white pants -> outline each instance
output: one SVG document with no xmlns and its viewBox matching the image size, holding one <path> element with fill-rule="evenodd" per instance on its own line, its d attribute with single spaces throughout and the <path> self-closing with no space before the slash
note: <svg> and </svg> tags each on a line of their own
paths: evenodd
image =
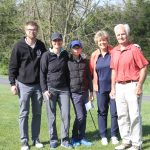
<svg viewBox="0 0 150 150">
<path fill-rule="evenodd" d="M 132 144 L 132 145 L 141 146 L 142 142 L 142 132 L 141 113 L 141 102 L 142 96 L 138 97 L 137 96 L 135 93 L 137 82 L 130 82 L 132 83 L 122 84 L 117 83 L 116 86 L 116 102 L 118 117 L 118 123 L 121 137 L 123 141 L 121 141 L 125 144 L 133 143 Z"/>
</svg>

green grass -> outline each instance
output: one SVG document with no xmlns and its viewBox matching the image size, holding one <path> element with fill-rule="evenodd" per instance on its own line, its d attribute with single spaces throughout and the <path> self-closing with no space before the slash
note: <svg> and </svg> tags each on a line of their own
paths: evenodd
<svg viewBox="0 0 150 150">
<path fill-rule="evenodd" d="M 147 77 L 144 83 L 143 88 L 143 94 L 146 95 L 150 95 L 150 76 L 147 76 Z"/>
<path fill-rule="evenodd" d="M 20 149 L 19 130 L 19 124 L 18 120 L 19 114 L 18 98 L 17 96 L 13 96 L 10 92 L 9 86 L 7 85 L 0 85 L 0 150 L 18 150 Z M 112 150 L 115 148 L 114 147 L 111 143 L 107 146 L 102 146 L 98 137 L 95 137 L 95 135 L 98 135 L 98 130 L 95 130 L 92 120 L 89 113 L 88 112 L 87 123 L 87 128 L 86 133 L 87 137 L 95 144 L 91 147 L 87 148 L 83 146 L 77 148 L 75 149 L 82 150 L 101 150 L 99 149 L 108 150 Z M 150 101 L 143 101 L 142 105 L 142 109 L 143 129 L 143 140 L 144 140 L 143 144 L 144 150 L 150 150 L 150 114 L 149 116 Z M 41 131 L 40 138 L 41 140 L 44 144 L 44 150 L 48 150 L 49 148 L 49 138 L 47 124 L 45 108 L 45 104 L 43 104 L 42 118 Z M 58 131 L 59 139 L 60 137 L 60 125 L 59 110 L 58 108 L 57 115 L 57 125 L 59 130 Z M 70 132 L 70 136 L 71 134 L 72 126 L 74 119 L 74 113 L 72 108 L 71 111 L 71 115 Z M 96 109 L 95 109 L 91 111 L 97 127 L 97 113 Z M 60 147 L 56 148 L 59 150 L 65 149 L 59 146 Z M 35 150 L 37 148 L 35 148 L 31 146 L 31 150 Z M 31 114 L 29 118 L 30 122 L 31 120 Z M 108 124 L 108 129 L 110 126 L 110 124 Z M 96 100 L 94 103 L 95 103 L 96 106 Z M 29 126 L 30 128 L 30 124 L 29 122 Z M 31 145 L 31 141 L 30 139 L 30 143 Z M 107 130 L 110 131 L 110 130 L 111 129 Z M 30 130 L 29 133 L 31 133 Z"/>
</svg>

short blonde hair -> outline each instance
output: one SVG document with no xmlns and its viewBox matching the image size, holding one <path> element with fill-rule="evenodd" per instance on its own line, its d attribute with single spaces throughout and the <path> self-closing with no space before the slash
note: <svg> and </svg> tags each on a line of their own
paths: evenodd
<svg viewBox="0 0 150 150">
<path fill-rule="evenodd" d="M 108 39 L 109 39 L 109 35 L 105 30 L 101 30 L 97 32 L 94 37 L 94 40 L 96 44 L 98 43 L 98 39 L 104 37 Z"/>
<path fill-rule="evenodd" d="M 38 25 L 35 21 L 29 21 L 27 22 L 26 22 L 24 26 L 25 26 L 25 29 L 28 25 L 32 26 L 35 26 L 38 31 L 39 26 Z"/>
</svg>

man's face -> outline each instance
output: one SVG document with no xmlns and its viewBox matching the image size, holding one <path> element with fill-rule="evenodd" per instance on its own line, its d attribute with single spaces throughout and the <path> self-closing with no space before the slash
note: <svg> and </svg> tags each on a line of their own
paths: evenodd
<svg viewBox="0 0 150 150">
<path fill-rule="evenodd" d="M 126 32 L 124 27 L 122 26 L 120 27 L 119 27 L 116 33 L 114 34 L 116 34 L 116 38 L 119 44 L 127 44 L 128 42 L 128 36 Z"/>
<path fill-rule="evenodd" d="M 73 47 L 72 50 L 73 55 L 78 56 L 81 54 L 82 50 L 83 49 L 79 46 L 77 45 Z"/>
<path fill-rule="evenodd" d="M 28 25 L 25 27 L 25 32 L 27 37 L 31 39 L 35 39 L 37 35 L 37 31 L 38 31 L 36 26 Z"/>
</svg>

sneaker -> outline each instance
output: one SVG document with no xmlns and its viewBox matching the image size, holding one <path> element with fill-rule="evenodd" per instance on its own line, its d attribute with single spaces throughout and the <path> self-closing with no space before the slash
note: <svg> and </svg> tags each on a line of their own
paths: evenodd
<svg viewBox="0 0 150 150">
<path fill-rule="evenodd" d="M 86 139 L 83 139 L 80 141 L 81 145 L 87 146 L 91 146 L 92 144 L 92 142 L 90 142 Z"/>
<path fill-rule="evenodd" d="M 61 146 L 65 148 L 72 149 L 73 148 L 71 144 L 70 145 L 69 141 L 66 141 L 66 140 L 62 142 L 61 145 Z"/>
<path fill-rule="evenodd" d="M 112 144 L 115 145 L 119 143 L 118 138 L 114 136 L 112 137 L 111 138 Z"/>
<path fill-rule="evenodd" d="M 139 146 L 131 145 L 133 146 L 128 149 L 129 150 L 141 150 L 141 147 Z"/>
<path fill-rule="evenodd" d="M 29 146 L 27 142 L 23 142 L 21 148 L 21 150 L 29 150 Z"/>
<path fill-rule="evenodd" d="M 33 141 L 33 145 L 37 148 L 43 148 L 43 144 L 41 143 L 39 139 Z"/>
<path fill-rule="evenodd" d="M 50 141 L 50 149 L 56 148 L 57 146 L 57 142 L 56 141 L 52 141 L 51 143 Z"/>
<path fill-rule="evenodd" d="M 72 139 L 71 142 L 72 146 L 75 147 L 80 146 L 80 141 L 76 139 Z"/>
<path fill-rule="evenodd" d="M 103 137 L 101 140 L 102 145 L 108 145 L 108 141 L 106 137 Z"/>
<path fill-rule="evenodd" d="M 123 150 L 131 147 L 131 144 L 123 144 L 122 142 L 122 144 L 116 147 L 115 146 L 115 150 Z"/>
</svg>

